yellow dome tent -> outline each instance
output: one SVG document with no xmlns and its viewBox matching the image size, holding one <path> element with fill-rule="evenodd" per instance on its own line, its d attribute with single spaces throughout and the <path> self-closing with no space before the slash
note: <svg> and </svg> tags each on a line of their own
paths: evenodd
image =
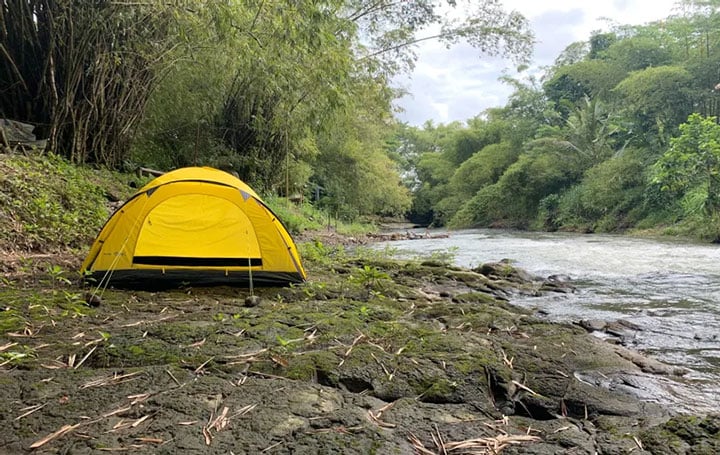
<svg viewBox="0 0 720 455">
<path fill-rule="evenodd" d="M 156 286 L 160 283 L 222 284 L 279 285 L 304 281 L 306 277 L 294 242 L 281 222 L 248 185 L 228 173 L 208 167 L 190 167 L 176 170 L 156 178 L 143 187 L 121 206 L 109 219 L 94 242 L 82 266 L 81 272 L 107 284 L 108 280 L 114 284 L 125 285 Z"/>
</svg>

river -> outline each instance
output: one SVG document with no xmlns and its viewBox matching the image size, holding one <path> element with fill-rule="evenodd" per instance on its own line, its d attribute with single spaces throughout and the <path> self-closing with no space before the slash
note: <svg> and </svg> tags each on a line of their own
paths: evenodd
<svg viewBox="0 0 720 455">
<path fill-rule="evenodd" d="M 627 320 L 641 327 L 624 340 L 624 344 L 669 364 L 686 367 L 692 370 L 679 382 L 668 382 L 663 390 L 664 397 L 655 398 L 689 411 L 720 412 L 720 246 L 687 242 L 666 238 L 644 238 L 614 235 L 523 232 L 481 229 L 449 232 L 449 237 L 396 241 L 383 243 L 398 257 L 425 257 L 449 255 L 455 264 L 464 267 L 473 267 L 483 263 L 509 259 L 517 266 L 543 278 L 557 274 L 569 276 L 577 291 L 571 294 L 554 293 L 539 297 L 517 297 L 512 303 L 542 311 L 542 316 L 556 321 L 575 322 L 582 319 Z"/>
</svg>

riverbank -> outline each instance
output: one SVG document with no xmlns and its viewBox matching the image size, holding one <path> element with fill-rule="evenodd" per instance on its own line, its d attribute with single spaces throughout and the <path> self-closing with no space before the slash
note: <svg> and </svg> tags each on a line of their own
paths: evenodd
<svg viewBox="0 0 720 455">
<path fill-rule="evenodd" d="M 106 290 L 100 303 L 86 304 L 82 289 L 69 281 L 69 271 L 51 256 L 26 259 L 5 267 L 0 295 L 4 308 L 0 315 L 0 396 L 8 406 L 0 419 L 0 443 L 7 453 L 99 453 L 109 451 L 152 453 L 379 453 L 521 453 L 716 453 L 720 446 L 718 417 L 674 416 L 672 410 L 636 398 L 621 378 L 643 374 L 641 364 L 576 326 L 546 322 L 511 304 L 515 295 L 541 294 L 558 290 L 505 264 L 471 270 L 430 261 L 396 261 L 360 248 L 352 251 L 314 241 L 300 246 L 311 279 L 301 287 L 256 289 L 259 300 L 249 299 L 247 290 L 230 288 L 186 289 L 157 293 Z"/>
</svg>

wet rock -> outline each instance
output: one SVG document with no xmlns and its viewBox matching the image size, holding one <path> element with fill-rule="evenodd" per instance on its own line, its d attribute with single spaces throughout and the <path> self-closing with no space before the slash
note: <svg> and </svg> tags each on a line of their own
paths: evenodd
<svg viewBox="0 0 720 455">
<path fill-rule="evenodd" d="M 129 310 L 79 319 L 54 316 L 57 325 L 34 334 L 37 344 L 48 342 L 33 359 L 1 372 L 0 395 L 8 409 L 0 415 L 0 445 L 10 453 L 25 453 L 32 443 L 64 426 L 83 421 L 82 431 L 70 432 L 49 442 L 43 451 L 93 453 L 99 448 L 125 449 L 147 437 L 163 441 L 162 448 L 149 445 L 139 451 L 171 453 L 286 453 L 401 454 L 442 452 L 433 441 L 459 442 L 503 435 L 537 436 L 541 439 L 504 448 L 502 454 L 617 454 L 638 451 L 634 436 L 659 454 L 663 445 L 696 454 L 713 444 L 719 423 L 712 419 L 661 426 L 670 416 L 648 402 L 664 391 L 650 387 L 653 376 L 639 370 L 662 371 L 656 364 L 632 356 L 587 333 L 588 327 L 606 329 L 604 321 L 588 321 L 584 326 L 550 323 L 508 303 L 500 297 L 536 291 L 541 281 L 518 272 L 508 262 L 485 270 L 489 275 L 454 268 L 364 261 L 388 274 L 382 293 L 372 295 L 346 278 L 359 264 L 314 265 L 308 285 L 281 289 L 255 289 L 258 296 L 238 312 L 237 291 L 210 290 L 192 293 L 139 294 L 138 299 L 110 289 L 104 296 L 108 307 L 126 305 Z M 46 366 L 83 352 L 78 346 L 97 337 L 88 328 L 101 326 L 112 335 L 111 342 L 99 343 L 81 368 L 56 368 L 49 382 Z M 227 409 L 229 419 L 210 428 L 210 443 L 201 430 Z M 88 334 L 74 345 L 56 342 L 79 334 L 81 323 Z M 29 406 L 48 402 L 45 407 L 18 420 Z M 139 423 L 115 432 L 112 427 L 122 420 Z M 635 329 L 619 321 L 616 328 L 628 334 Z M 411 433 L 427 451 L 408 440 Z M 16 299 L 5 299 L 3 305 L 11 305 Z"/>
<path fill-rule="evenodd" d="M 328 414 L 334 412 L 342 407 L 343 403 L 342 395 L 338 391 L 325 389 L 317 389 L 319 390 L 299 391 L 291 396 L 288 403 L 290 408 L 295 415 L 308 418 L 316 416 L 319 414 Z"/>
<path fill-rule="evenodd" d="M 685 374 L 688 372 L 685 368 L 668 365 L 656 360 L 620 346 L 615 346 L 615 352 L 621 357 L 630 361 L 637 366 L 644 372 L 653 374 L 666 375 L 673 375 L 680 376 Z"/>
<path fill-rule="evenodd" d="M 607 325 L 605 321 L 597 319 L 592 319 L 590 320 L 580 320 L 577 324 L 589 332 L 598 331 L 603 331 Z"/>
<path fill-rule="evenodd" d="M 493 262 L 485 263 L 476 268 L 473 269 L 474 272 L 481 274 L 489 278 L 503 279 L 504 280 L 517 283 L 531 283 L 539 280 L 539 279 L 521 268 L 514 267 L 510 260 L 504 259 L 498 262 Z"/>
<path fill-rule="evenodd" d="M 551 275 L 543 281 L 539 289 L 540 291 L 547 292 L 567 293 L 571 293 L 575 292 L 576 288 L 569 282 L 569 277 L 562 275 Z M 563 279 L 567 277 L 567 280 Z"/>
<path fill-rule="evenodd" d="M 625 328 L 636 331 L 641 331 L 643 330 L 641 326 L 630 321 L 623 319 L 619 319 L 615 322 Z"/>
<path fill-rule="evenodd" d="M 621 338 L 623 338 L 631 334 L 626 326 L 616 321 L 609 321 L 604 328 L 604 331 L 609 334 Z"/>
<path fill-rule="evenodd" d="M 569 275 L 561 274 L 554 274 L 547 277 L 546 281 L 554 283 L 568 283 L 571 281 L 571 277 Z"/>
</svg>

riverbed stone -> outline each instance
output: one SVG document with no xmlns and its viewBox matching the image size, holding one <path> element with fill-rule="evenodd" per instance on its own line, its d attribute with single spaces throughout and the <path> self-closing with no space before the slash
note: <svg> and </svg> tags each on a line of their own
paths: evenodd
<svg viewBox="0 0 720 455">
<path fill-rule="evenodd" d="M 604 330 L 607 325 L 605 321 L 597 319 L 592 319 L 588 320 L 580 320 L 577 324 L 591 332 L 594 331 L 600 331 Z"/>
</svg>

